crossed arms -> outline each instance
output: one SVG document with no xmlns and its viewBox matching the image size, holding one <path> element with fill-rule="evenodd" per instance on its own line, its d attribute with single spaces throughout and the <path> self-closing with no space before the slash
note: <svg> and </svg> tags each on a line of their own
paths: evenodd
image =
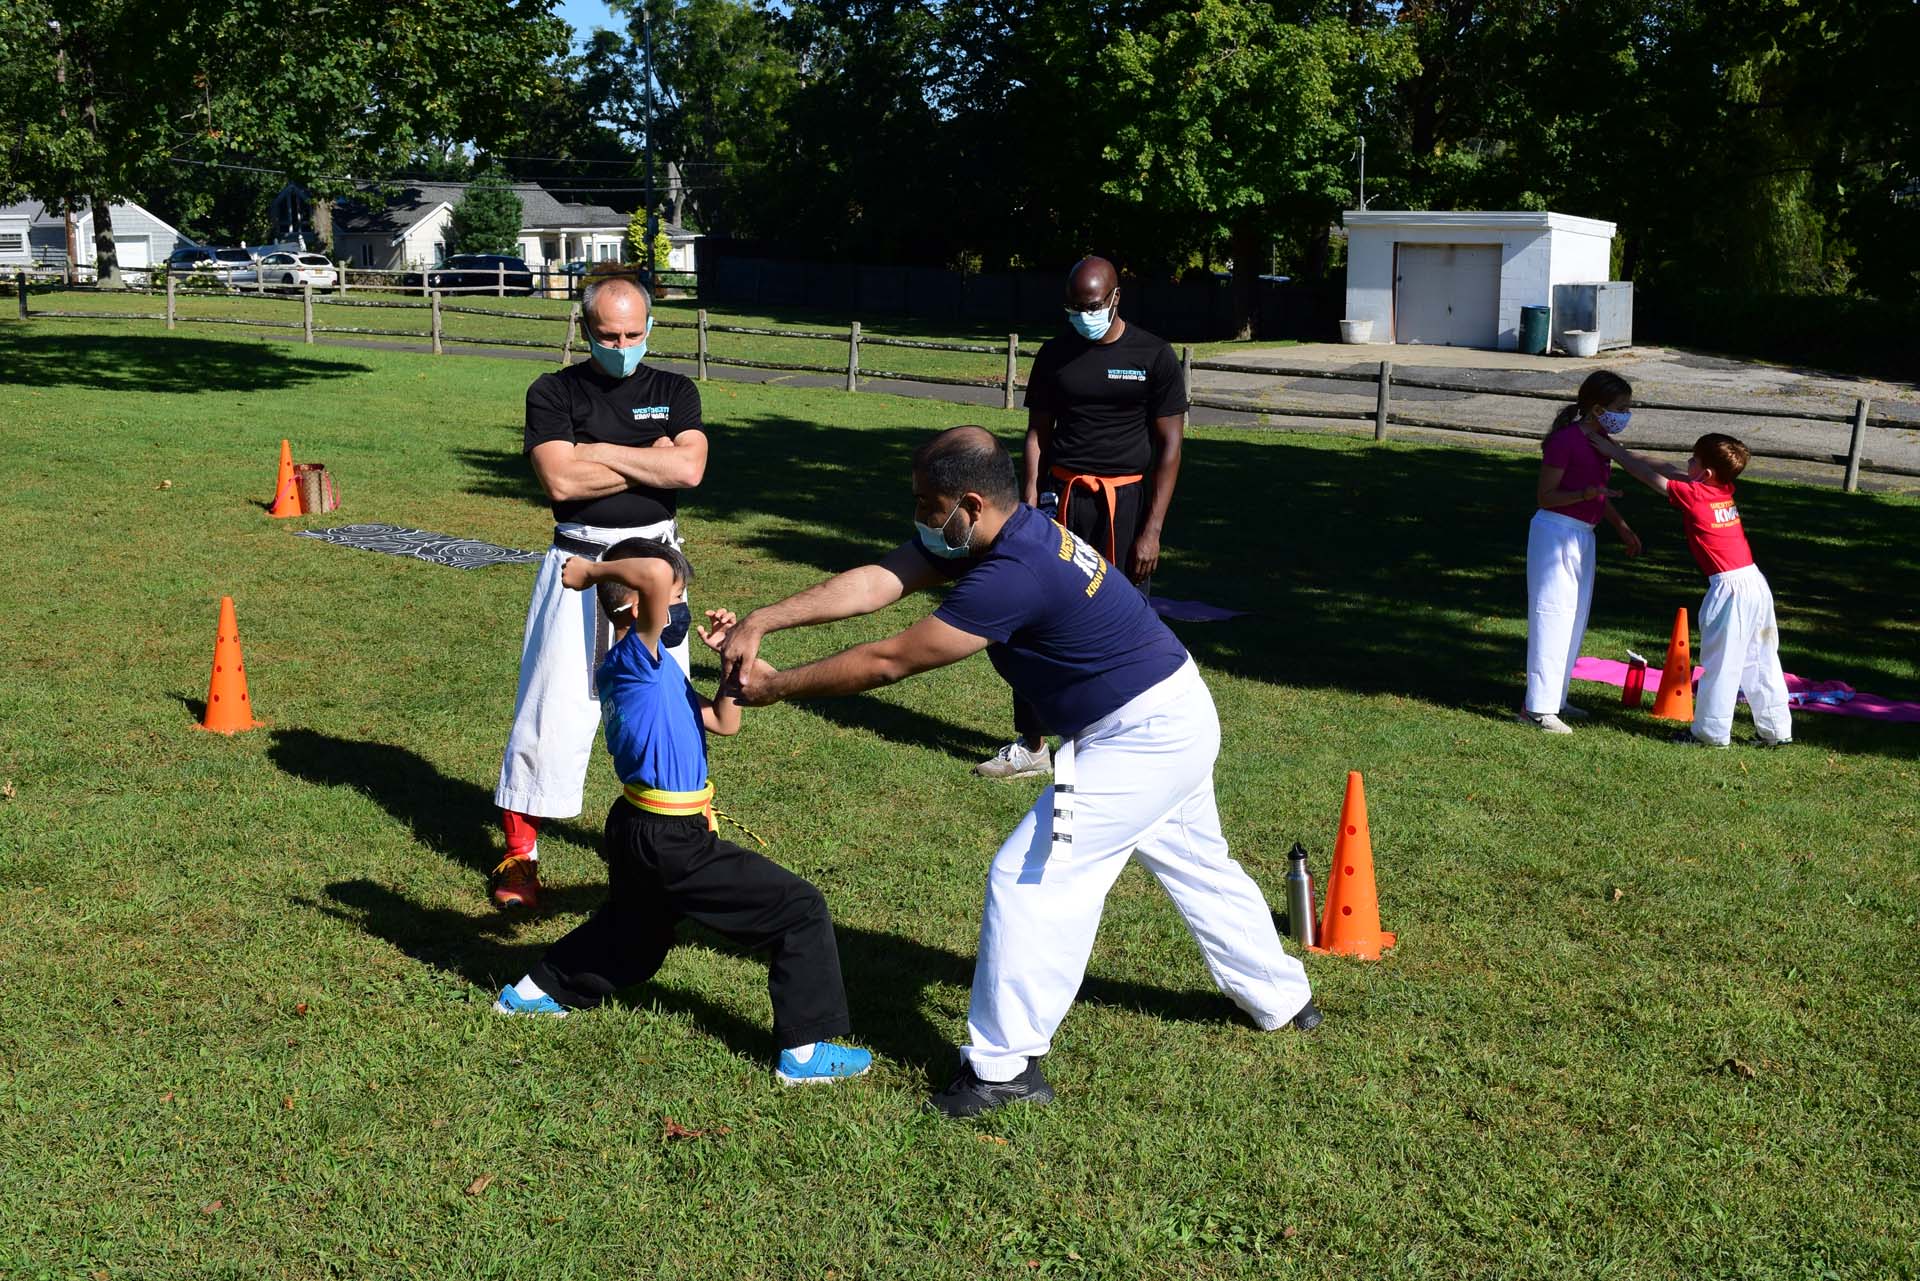
<svg viewBox="0 0 1920 1281">
<path fill-rule="evenodd" d="M 663 436 L 647 447 L 552 440 L 538 444 L 528 453 L 534 474 L 552 502 L 570 502 L 604 497 L 638 487 L 662 489 L 691 489 L 702 483 L 708 452 L 708 441 L 703 431 L 691 430 L 672 438 Z"/>
</svg>

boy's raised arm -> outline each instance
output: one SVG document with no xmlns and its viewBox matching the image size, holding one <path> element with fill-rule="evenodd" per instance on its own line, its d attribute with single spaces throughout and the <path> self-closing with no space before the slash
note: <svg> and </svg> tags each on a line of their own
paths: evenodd
<svg viewBox="0 0 1920 1281">
<path fill-rule="evenodd" d="M 1683 471 L 1635 453 L 1617 444 L 1602 431 L 1598 431 L 1583 424 L 1582 428 L 1597 451 L 1619 464 L 1633 477 L 1657 492 L 1665 495 L 1669 480 L 1683 480 L 1687 478 Z"/>
</svg>

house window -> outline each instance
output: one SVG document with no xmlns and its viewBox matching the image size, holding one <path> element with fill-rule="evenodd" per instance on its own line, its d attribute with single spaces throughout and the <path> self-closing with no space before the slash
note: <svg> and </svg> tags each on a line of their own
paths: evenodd
<svg viewBox="0 0 1920 1281">
<path fill-rule="evenodd" d="M 24 233 L 18 232 L 0 232 L 0 253 L 18 253 L 24 250 Z"/>
<path fill-rule="evenodd" d="M 435 267 L 444 265 L 446 257 L 444 242 L 437 242 L 433 244 L 434 262 Z"/>
<path fill-rule="evenodd" d="M 597 246 L 597 256 L 599 261 L 610 261 L 614 259 L 617 246 L 603 242 Z"/>
<path fill-rule="evenodd" d="M 374 254 L 372 245 L 370 243 L 362 245 L 362 251 L 363 265 L 370 268 L 374 265 Z"/>
</svg>

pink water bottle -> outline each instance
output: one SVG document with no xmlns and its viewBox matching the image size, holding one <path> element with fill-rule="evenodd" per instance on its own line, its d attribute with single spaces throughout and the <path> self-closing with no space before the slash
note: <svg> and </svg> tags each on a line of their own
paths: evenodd
<svg viewBox="0 0 1920 1281">
<path fill-rule="evenodd" d="M 1621 702 L 1623 707 L 1638 710 L 1644 706 L 1644 692 L 1647 668 L 1647 659 L 1628 650 L 1629 662 L 1623 685 Z"/>
</svg>

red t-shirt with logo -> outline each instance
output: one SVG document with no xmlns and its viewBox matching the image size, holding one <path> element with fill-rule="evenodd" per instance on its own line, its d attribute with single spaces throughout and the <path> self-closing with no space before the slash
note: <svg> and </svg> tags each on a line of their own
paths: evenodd
<svg viewBox="0 0 1920 1281">
<path fill-rule="evenodd" d="M 1667 490 L 1668 501 L 1683 515 L 1685 536 L 1692 554 L 1704 573 L 1710 576 L 1755 564 L 1734 499 L 1734 487 L 1709 481 L 1669 480 Z"/>
</svg>

